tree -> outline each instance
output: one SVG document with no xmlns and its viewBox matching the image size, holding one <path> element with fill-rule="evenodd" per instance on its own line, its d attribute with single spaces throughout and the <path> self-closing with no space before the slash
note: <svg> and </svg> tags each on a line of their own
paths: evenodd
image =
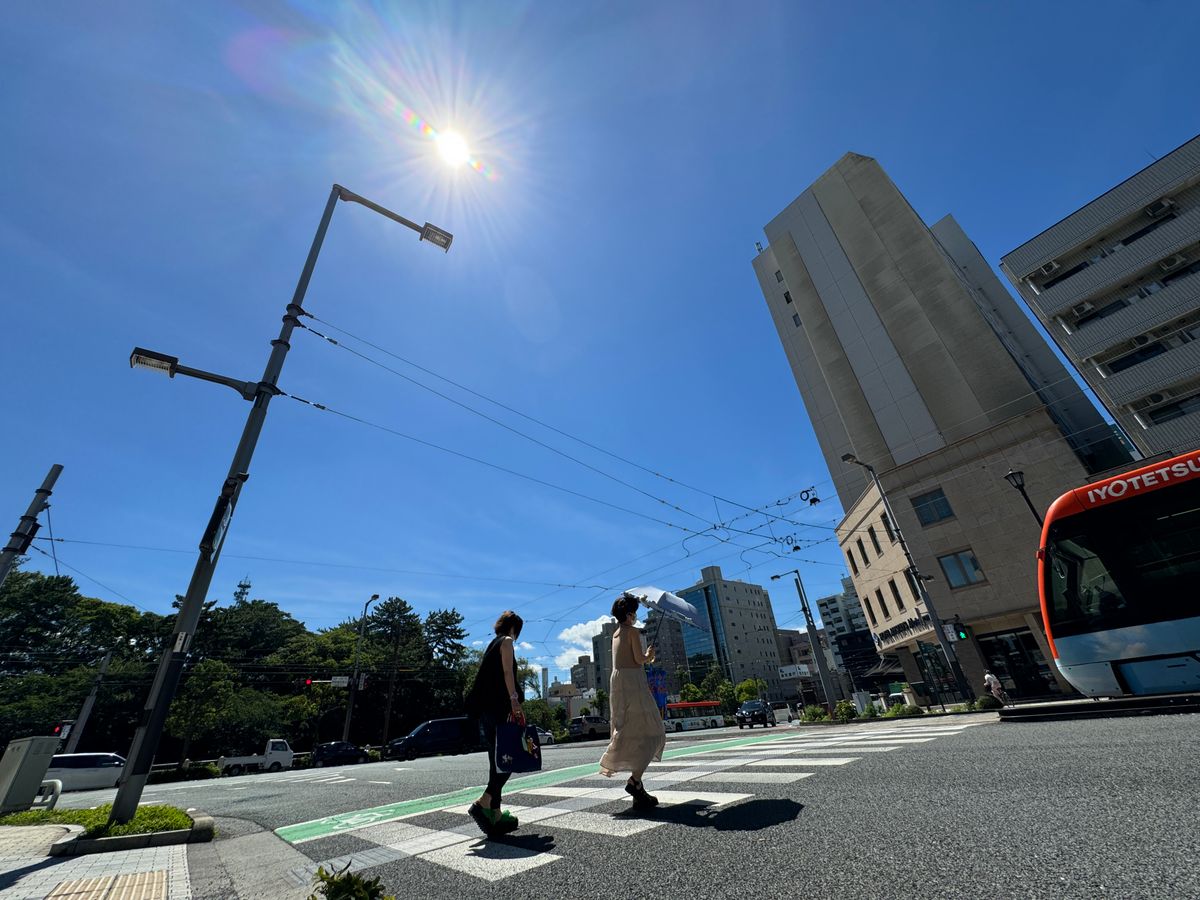
<svg viewBox="0 0 1200 900">
<path fill-rule="evenodd" d="M 738 706 L 737 698 L 734 686 L 729 680 L 722 680 L 718 687 L 715 698 L 721 705 L 721 710 L 724 715 L 732 715 L 736 710 Z"/>
<path fill-rule="evenodd" d="M 591 710 L 588 706 L 583 706 L 579 712 L 581 716 L 587 716 L 591 714 Z"/>
<path fill-rule="evenodd" d="M 391 717 L 400 669 L 423 671 L 432 658 L 420 618 L 406 601 L 398 597 L 388 597 L 371 615 L 369 621 L 370 634 L 384 638 L 390 648 L 387 670 L 388 680 L 383 726 L 383 740 L 385 744 L 390 736 Z"/>
<path fill-rule="evenodd" d="M 467 654 L 467 649 L 464 643 L 468 633 L 462 628 L 463 616 L 454 609 L 434 610 L 427 614 L 424 624 L 424 636 L 432 657 L 446 667 L 456 669 L 461 665 Z"/>
<path fill-rule="evenodd" d="M 523 708 L 527 721 L 548 731 L 552 731 L 555 723 L 555 712 L 545 700 L 537 699 L 525 701 Z"/>
<path fill-rule="evenodd" d="M 208 659 L 200 662 L 188 673 L 180 690 L 173 700 L 166 723 L 166 729 L 169 734 L 182 740 L 179 759 L 181 764 L 187 758 L 193 742 L 215 736 L 232 713 L 231 707 L 237 688 L 235 683 L 236 673 L 229 665 L 217 660 Z"/>
<path fill-rule="evenodd" d="M 595 701 L 598 714 L 602 717 L 606 717 L 608 713 L 609 695 L 604 689 L 597 689 Z"/>
<path fill-rule="evenodd" d="M 708 699 L 700 687 L 689 683 L 682 686 L 680 694 L 682 702 L 697 702 Z"/>
<path fill-rule="evenodd" d="M 751 678 L 745 680 L 737 685 L 736 690 L 736 699 L 741 702 L 757 699 L 763 696 L 767 689 L 767 684 L 765 680 L 760 678 Z"/>
</svg>

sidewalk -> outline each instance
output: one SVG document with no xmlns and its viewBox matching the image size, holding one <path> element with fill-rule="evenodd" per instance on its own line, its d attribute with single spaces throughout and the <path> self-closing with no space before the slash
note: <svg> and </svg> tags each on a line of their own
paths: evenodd
<svg viewBox="0 0 1200 900">
<path fill-rule="evenodd" d="M 216 818 L 218 836 L 213 842 L 68 857 L 49 857 L 50 844 L 69 833 L 63 826 L 0 827 L 0 896 L 6 900 L 306 900 L 313 888 L 309 882 L 300 883 L 296 874 L 313 868 L 312 860 L 272 833 L 241 819 Z"/>
<path fill-rule="evenodd" d="M 131 900 L 191 900 L 190 885 L 186 845 L 124 851 L 73 857 L 48 857 L 50 845 L 68 833 L 68 829 L 60 826 L 0 827 L 0 895 L 9 900 L 113 900 L 120 898 Z"/>
</svg>

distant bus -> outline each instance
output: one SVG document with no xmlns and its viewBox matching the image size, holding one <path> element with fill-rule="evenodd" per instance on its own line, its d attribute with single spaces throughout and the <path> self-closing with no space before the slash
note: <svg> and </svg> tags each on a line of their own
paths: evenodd
<svg viewBox="0 0 1200 900">
<path fill-rule="evenodd" d="M 722 727 L 725 719 L 720 711 L 720 703 L 716 701 L 698 701 L 693 702 L 667 703 L 665 725 L 667 729 L 678 732 L 692 730 Z"/>
<path fill-rule="evenodd" d="M 1196 599 L 1200 576 L 1200 451 L 1195 451 L 1066 492 L 1052 504 L 1045 519 L 1038 565 L 1041 605 L 1049 645 L 1059 670 L 1074 687 L 1088 696 L 1118 696 L 1200 691 L 1200 605 Z"/>
</svg>

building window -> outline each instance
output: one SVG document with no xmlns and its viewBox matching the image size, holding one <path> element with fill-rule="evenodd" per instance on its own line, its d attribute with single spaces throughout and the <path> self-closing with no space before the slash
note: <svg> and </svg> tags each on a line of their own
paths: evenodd
<svg viewBox="0 0 1200 900">
<path fill-rule="evenodd" d="M 972 551 L 969 549 L 937 558 L 939 563 L 950 587 L 959 588 L 982 582 L 986 580 L 981 568 Z"/>
<path fill-rule="evenodd" d="M 777 270 L 775 273 L 775 275 L 777 282 L 782 283 L 783 281 L 783 277 L 781 271 Z"/>
<path fill-rule="evenodd" d="M 871 624 L 873 626 L 877 626 L 877 619 L 873 608 L 868 597 L 864 597 L 863 602 Z"/>
<path fill-rule="evenodd" d="M 793 301 L 789 291 L 785 291 L 784 295 L 785 303 L 791 304 Z"/>
<path fill-rule="evenodd" d="M 919 604 L 921 601 L 921 594 L 916 580 L 911 569 L 905 571 L 906 580 L 915 602 Z"/>
<path fill-rule="evenodd" d="M 954 514 L 949 503 L 942 490 L 939 488 L 910 499 L 919 520 L 924 527 L 946 519 L 952 518 Z"/>
<path fill-rule="evenodd" d="M 899 611 L 905 610 L 905 605 L 900 592 L 894 580 L 889 579 L 888 584 L 894 600 Z"/>
<path fill-rule="evenodd" d="M 857 539 L 856 542 L 860 557 L 864 566 L 870 566 L 870 561 L 865 551 L 865 547 L 861 539 Z"/>
<path fill-rule="evenodd" d="M 881 516 L 881 522 L 890 542 L 895 543 L 897 538 L 888 515 L 885 511 Z"/>
<path fill-rule="evenodd" d="M 858 576 L 859 572 L 857 564 L 854 559 L 852 552 L 848 550 L 846 552 L 846 556 L 853 574 Z"/>
<path fill-rule="evenodd" d="M 877 555 L 878 556 L 882 556 L 882 549 L 875 530 L 874 526 L 868 526 L 868 534 L 872 542 Z"/>
<path fill-rule="evenodd" d="M 875 592 L 876 599 L 879 605 L 881 611 L 885 619 L 890 618 L 891 614 L 881 591 L 877 589 Z"/>
<path fill-rule="evenodd" d="M 792 318 L 795 326 L 798 327 L 801 325 L 801 320 L 798 314 L 794 313 Z"/>
</svg>

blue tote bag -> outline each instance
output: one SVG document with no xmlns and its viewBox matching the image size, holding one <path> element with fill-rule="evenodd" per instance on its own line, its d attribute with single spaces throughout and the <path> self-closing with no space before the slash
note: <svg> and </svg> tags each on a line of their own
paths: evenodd
<svg viewBox="0 0 1200 900">
<path fill-rule="evenodd" d="M 536 728 L 523 722 L 506 721 L 497 724 L 495 754 L 497 771 L 508 773 L 526 773 L 541 771 L 541 751 Z"/>
</svg>

